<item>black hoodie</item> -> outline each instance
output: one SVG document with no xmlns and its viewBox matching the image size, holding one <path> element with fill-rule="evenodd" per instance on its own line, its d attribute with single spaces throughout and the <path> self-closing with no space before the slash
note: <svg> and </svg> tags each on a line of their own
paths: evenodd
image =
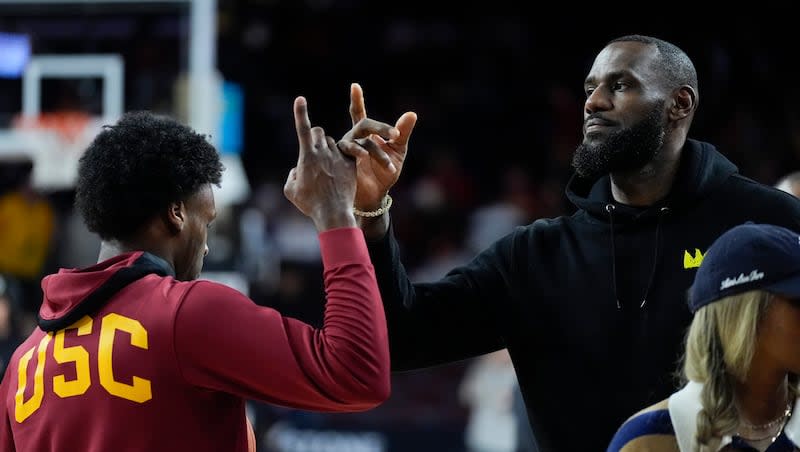
<svg viewBox="0 0 800 452">
<path fill-rule="evenodd" d="M 375 266 L 389 324 L 391 358 L 394 370 L 416 369 L 463 359 L 505 347 L 509 349 L 541 451 L 603 451 L 622 422 L 639 410 L 670 395 L 677 387 L 676 373 L 686 330 L 691 320 L 685 296 L 707 247 L 725 230 L 747 221 L 778 224 L 800 231 L 800 202 L 793 196 L 740 175 L 736 167 L 708 143 L 688 139 L 671 192 L 664 200 L 644 209 L 617 204 L 611 196 L 609 175 L 593 181 L 572 177 L 567 188 L 568 198 L 579 208 L 575 214 L 523 225 L 479 254 L 471 262 L 434 283 L 411 284 L 400 261 L 399 245 L 391 232 L 381 241 L 370 244 L 370 254 Z"/>
</svg>

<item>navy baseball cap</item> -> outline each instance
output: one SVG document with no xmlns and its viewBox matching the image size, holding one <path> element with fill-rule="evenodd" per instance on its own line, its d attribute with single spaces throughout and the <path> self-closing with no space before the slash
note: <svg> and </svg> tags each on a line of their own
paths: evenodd
<svg viewBox="0 0 800 452">
<path fill-rule="evenodd" d="M 726 297 L 754 290 L 761 290 L 791 298 L 800 298 L 800 236 L 794 231 L 779 226 L 749 222 L 734 227 L 724 233 L 715 240 L 707 251 L 695 276 L 694 282 L 689 290 L 689 306 L 692 313 L 704 306 Z"/>
</svg>

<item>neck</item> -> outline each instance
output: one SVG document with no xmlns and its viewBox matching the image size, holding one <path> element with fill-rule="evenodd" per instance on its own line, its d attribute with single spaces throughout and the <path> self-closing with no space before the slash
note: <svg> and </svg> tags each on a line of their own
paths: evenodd
<svg viewBox="0 0 800 452">
<path fill-rule="evenodd" d="M 163 249 L 140 241 L 124 242 L 113 240 L 103 240 L 101 243 L 98 262 L 100 262 L 122 254 L 137 251 L 145 251 L 157 256 L 167 261 L 168 264 L 174 268 L 174 261 L 171 254 L 167 252 Z"/>
<path fill-rule="evenodd" d="M 753 425 L 761 425 L 766 424 L 782 416 L 786 410 L 789 394 L 788 374 L 784 371 L 772 371 L 758 365 L 754 360 L 747 378 L 747 382 L 737 382 L 734 391 L 738 410 L 741 419 Z"/>
<path fill-rule="evenodd" d="M 625 205 L 644 207 L 652 205 L 666 197 L 671 190 L 679 166 L 682 146 L 669 146 L 665 144 L 653 160 L 641 168 L 630 171 L 615 172 L 611 174 L 611 189 L 614 200 Z"/>
</svg>

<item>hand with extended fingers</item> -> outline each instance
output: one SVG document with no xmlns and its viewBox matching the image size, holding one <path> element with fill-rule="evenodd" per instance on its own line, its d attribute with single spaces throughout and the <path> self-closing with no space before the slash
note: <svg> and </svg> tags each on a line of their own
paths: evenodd
<svg viewBox="0 0 800 452">
<path fill-rule="evenodd" d="M 299 143 L 299 153 L 296 166 L 290 170 L 284 188 L 284 194 L 301 212 L 311 218 L 320 232 L 337 227 L 352 227 L 356 225 L 352 210 L 356 188 L 355 161 L 338 150 L 334 139 L 326 135 L 321 127 L 312 127 L 309 119 L 306 99 L 301 96 L 294 100 L 294 113 L 295 125 Z"/>
<path fill-rule="evenodd" d="M 406 155 L 409 139 L 418 117 L 415 112 L 407 112 L 400 116 L 394 127 L 371 119 L 367 118 L 363 92 L 360 84 L 352 83 L 350 95 L 350 114 L 353 127 L 337 144 L 340 150 L 356 158 L 357 164 L 357 191 L 355 199 L 355 208 L 365 211 L 372 211 L 380 207 L 384 197 L 399 178 Z"/>
</svg>

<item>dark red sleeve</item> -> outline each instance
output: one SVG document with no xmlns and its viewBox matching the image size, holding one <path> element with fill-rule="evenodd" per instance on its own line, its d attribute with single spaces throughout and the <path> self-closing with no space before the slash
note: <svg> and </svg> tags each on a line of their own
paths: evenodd
<svg viewBox="0 0 800 452">
<path fill-rule="evenodd" d="M 212 282 L 198 281 L 185 297 L 175 320 L 175 347 L 180 369 L 187 381 L 194 385 L 232 393 L 248 398 L 300 409 L 322 411 L 358 411 L 372 408 L 386 400 L 390 392 L 390 367 L 386 323 L 373 268 L 370 262 L 362 232 L 355 228 L 340 228 L 319 234 L 327 299 L 323 328 L 317 329 L 294 319 L 283 317 L 274 309 L 259 306 L 236 290 Z"/>
</svg>

